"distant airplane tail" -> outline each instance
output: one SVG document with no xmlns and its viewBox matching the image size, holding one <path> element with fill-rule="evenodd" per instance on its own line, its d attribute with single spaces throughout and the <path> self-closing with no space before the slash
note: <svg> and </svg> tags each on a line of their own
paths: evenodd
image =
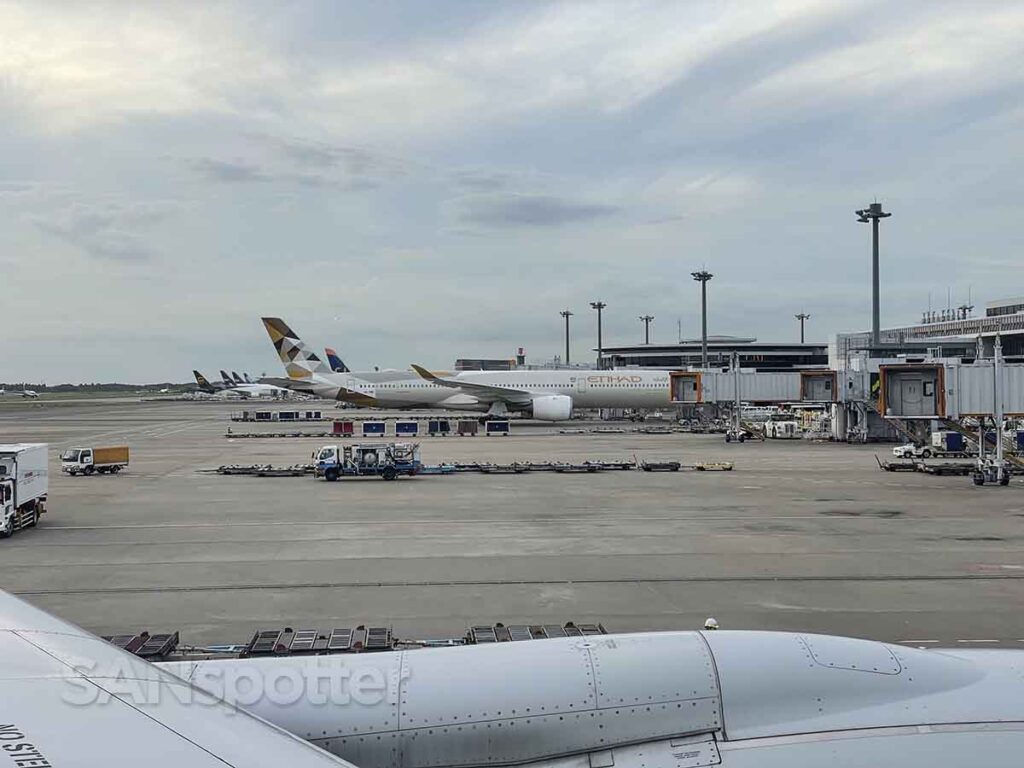
<svg viewBox="0 0 1024 768">
<path fill-rule="evenodd" d="M 237 384 L 241 384 L 245 383 L 242 379 L 237 372 L 232 372 L 232 376 L 233 382 Z"/>
<path fill-rule="evenodd" d="M 308 350 L 306 346 L 282 319 L 265 317 L 261 319 L 290 379 L 308 379 L 314 374 L 328 374 L 332 372 L 316 354 Z"/>
<path fill-rule="evenodd" d="M 215 389 L 211 383 L 206 378 L 206 377 L 197 370 L 193 371 L 198 386 L 202 390 L 208 392 L 213 392 Z"/>
<path fill-rule="evenodd" d="M 338 356 L 335 350 L 331 348 L 325 348 L 325 351 L 328 363 L 332 371 L 339 373 L 347 373 L 351 371 Z"/>
<path fill-rule="evenodd" d="M 223 383 L 228 387 L 234 387 L 235 383 L 225 370 L 219 370 Z"/>
<path fill-rule="evenodd" d="M 245 383 L 249 384 L 253 383 L 251 379 L 250 378 L 248 373 L 243 372 L 243 376 L 244 380 Z"/>
</svg>

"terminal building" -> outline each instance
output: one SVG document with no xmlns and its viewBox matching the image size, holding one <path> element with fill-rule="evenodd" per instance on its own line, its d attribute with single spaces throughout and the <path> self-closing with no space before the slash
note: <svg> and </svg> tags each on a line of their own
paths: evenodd
<svg viewBox="0 0 1024 768">
<path fill-rule="evenodd" d="M 880 330 L 879 346 L 873 346 L 870 332 L 838 334 L 829 345 L 829 363 L 832 368 L 840 370 L 850 367 L 850 360 L 859 356 L 880 359 L 909 355 L 924 355 L 936 358 L 960 358 L 966 362 L 976 359 L 979 347 L 983 357 L 992 357 L 995 336 L 1000 336 L 1004 358 L 1009 362 L 1024 362 L 1024 296 L 987 302 L 984 316 L 972 317 L 973 307 L 965 305 L 952 309 L 924 312 L 920 323 Z"/>
<path fill-rule="evenodd" d="M 710 368 L 722 368 L 730 366 L 733 353 L 738 353 L 740 368 L 760 371 L 786 371 L 826 367 L 829 361 L 828 346 L 824 344 L 779 343 L 759 342 L 755 337 L 708 336 L 708 362 Z M 694 339 L 671 344 L 642 344 L 631 346 L 607 346 L 602 350 L 605 368 L 644 367 L 681 369 L 700 368 L 703 361 L 702 340 Z"/>
</svg>

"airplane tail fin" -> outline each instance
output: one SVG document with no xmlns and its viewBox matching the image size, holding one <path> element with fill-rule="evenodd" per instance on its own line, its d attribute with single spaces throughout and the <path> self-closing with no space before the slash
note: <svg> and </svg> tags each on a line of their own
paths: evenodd
<svg viewBox="0 0 1024 768">
<path fill-rule="evenodd" d="M 222 378 L 222 382 L 229 387 L 234 387 L 234 382 L 228 374 L 227 372 L 222 369 L 219 371 Z"/>
<path fill-rule="evenodd" d="M 206 378 L 206 377 L 197 370 L 194 370 L 193 373 L 199 388 L 205 391 L 210 392 L 214 390 L 213 386 Z"/>
<path fill-rule="evenodd" d="M 242 378 L 241 378 L 237 372 L 232 372 L 232 378 L 235 384 L 241 384 L 245 383 Z"/>
<path fill-rule="evenodd" d="M 244 382 L 249 384 L 253 383 L 248 373 L 244 372 L 243 373 Z"/>
<path fill-rule="evenodd" d="M 334 372 L 341 373 L 347 373 L 351 371 L 342 360 L 338 356 L 335 350 L 331 348 L 325 348 L 325 352 L 329 366 Z"/>
<path fill-rule="evenodd" d="M 314 374 L 328 374 L 332 371 L 316 354 L 309 350 L 306 346 L 282 319 L 265 317 L 261 319 L 290 379 L 308 379 Z"/>
</svg>

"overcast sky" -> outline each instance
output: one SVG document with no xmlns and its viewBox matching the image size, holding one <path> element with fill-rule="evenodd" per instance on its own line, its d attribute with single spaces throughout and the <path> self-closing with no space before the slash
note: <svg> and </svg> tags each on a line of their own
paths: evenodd
<svg viewBox="0 0 1024 768">
<path fill-rule="evenodd" d="M 580 2 L 461 2 L 15 3 L 0 1 L 0 381 L 184 381 L 196 367 L 212 375 L 221 367 L 276 374 L 281 370 L 258 318 L 279 314 L 314 346 L 333 345 L 351 366 L 450 365 L 457 356 L 507 357 L 520 345 L 537 361 L 562 350 L 562 308 L 574 310 L 573 354 L 579 360 L 596 344 L 591 300 L 604 300 L 607 344 L 641 342 L 640 314 L 654 314 L 653 341 L 699 336 L 699 290 L 688 274 L 704 265 L 716 275 L 709 285 L 710 332 L 789 341 L 798 337 L 797 311 L 810 312 L 809 339 L 868 327 L 870 319 L 870 232 L 852 213 L 877 197 L 895 215 L 883 223 L 883 325 L 916 321 L 928 303 L 945 307 L 947 287 L 957 303 L 1024 294 L 1021 272 L 1024 170 L 1024 4 L 1009 2 Z"/>
</svg>

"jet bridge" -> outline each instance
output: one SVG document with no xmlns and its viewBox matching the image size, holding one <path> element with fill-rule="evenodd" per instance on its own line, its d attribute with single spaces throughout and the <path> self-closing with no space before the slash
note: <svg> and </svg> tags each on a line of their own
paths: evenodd
<svg viewBox="0 0 1024 768">
<path fill-rule="evenodd" d="M 837 371 L 830 370 L 770 372 L 749 370 L 731 371 L 706 370 L 674 372 L 670 374 L 672 403 L 681 404 L 720 403 L 734 403 L 738 398 L 741 402 L 756 404 L 798 403 L 836 403 L 843 399 L 838 383 Z M 739 387 L 739 396 L 737 399 L 737 383 Z"/>
<path fill-rule="evenodd" d="M 900 365 L 883 365 L 879 367 L 880 379 L 879 413 L 889 418 L 912 419 L 957 419 L 965 417 L 989 417 L 996 415 L 996 394 L 998 390 L 1002 398 L 1001 410 L 1004 416 L 1024 417 L 1024 364 L 1000 364 L 998 376 L 990 359 L 975 363 L 941 362 Z"/>
</svg>

